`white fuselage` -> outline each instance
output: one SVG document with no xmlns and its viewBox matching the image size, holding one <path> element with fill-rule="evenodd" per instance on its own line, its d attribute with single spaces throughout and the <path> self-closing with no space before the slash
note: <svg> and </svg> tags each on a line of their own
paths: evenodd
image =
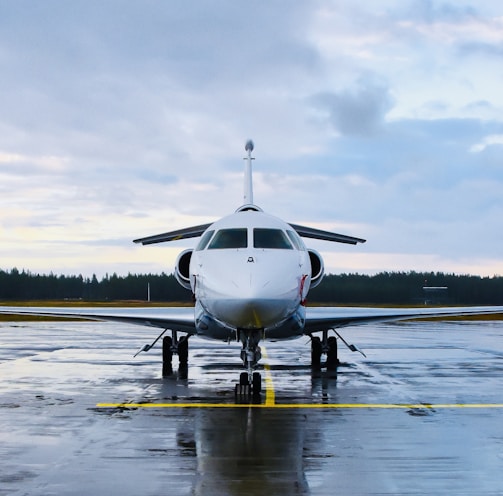
<svg viewBox="0 0 503 496">
<path fill-rule="evenodd" d="M 214 223 L 206 230 L 191 257 L 189 270 L 191 287 L 196 300 L 196 327 L 199 335 L 220 339 L 233 339 L 240 330 L 262 330 L 265 338 L 286 338 L 301 335 L 304 327 L 305 313 L 303 302 L 310 287 L 311 267 L 309 255 L 301 239 L 290 225 L 275 217 L 265 214 L 256 207 L 248 206 Z"/>
</svg>

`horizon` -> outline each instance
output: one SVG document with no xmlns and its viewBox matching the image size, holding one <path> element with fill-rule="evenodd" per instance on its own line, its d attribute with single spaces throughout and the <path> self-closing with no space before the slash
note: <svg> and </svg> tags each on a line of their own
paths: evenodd
<svg viewBox="0 0 503 496">
<path fill-rule="evenodd" d="M 10 269 L 0 268 L 0 271 L 11 275 L 14 270 L 21 274 L 25 274 L 36 277 L 48 277 L 52 276 L 57 277 L 81 277 L 85 280 L 92 280 L 94 276 L 99 281 L 112 277 L 125 278 L 129 276 L 135 277 L 154 276 L 170 276 L 174 277 L 174 272 L 170 272 L 162 271 L 158 273 L 151 272 L 141 273 L 134 273 L 130 272 L 126 274 L 112 273 L 106 272 L 102 274 L 94 273 L 90 275 L 86 275 L 79 272 L 75 273 L 55 273 L 51 271 L 46 273 L 36 272 L 26 269 L 21 269 L 14 267 Z M 350 276 L 373 277 L 386 274 L 395 275 L 410 275 L 414 274 L 421 275 L 432 275 L 436 277 L 446 276 L 453 277 L 474 277 L 482 279 L 495 279 L 502 278 L 503 276 L 496 274 L 491 276 L 487 276 L 476 274 L 447 272 L 441 271 L 429 271 L 402 270 L 398 271 L 382 271 L 370 274 L 354 272 L 344 272 L 336 273 L 326 272 L 324 277 L 336 276 Z"/>
</svg>

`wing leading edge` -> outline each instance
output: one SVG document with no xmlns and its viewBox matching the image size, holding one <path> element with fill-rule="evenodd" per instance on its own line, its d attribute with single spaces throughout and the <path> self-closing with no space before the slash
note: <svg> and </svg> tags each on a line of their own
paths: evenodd
<svg viewBox="0 0 503 496">
<path fill-rule="evenodd" d="M 190 307 L 137 307 L 133 308 L 117 307 L 99 308 L 87 307 L 14 307 L 2 306 L 0 309 L 0 314 L 39 316 L 86 319 L 91 320 L 119 322 L 181 331 L 190 334 L 195 334 L 194 308 Z"/>
<path fill-rule="evenodd" d="M 331 232 L 317 229 L 313 228 L 290 223 L 289 225 L 297 232 L 300 236 L 308 238 L 342 243 L 351 244 L 355 245 L 359 243 L 364 243 L 367 241 L 364 239 L 350 236 Z"/>
<path fill-rule="evenodd" d="M 476 306 L 472 307 L 447 307 L 425 308 L 375 308 L 353 307 L 310 307 L 306 308 L 306 315 L 305 334 L 309 334 L 313 332 L 329 329 L 376 322 L 397 321 L 419 318 L 438 317 L 503 314 L 503 306 Z"/>
<path fill-rule="evenodd" d="M 201 236 L 204 232 L 211 224 L 209 223 L 207 224 L 199 225 L 168 232 L 141 238 L 133 240 L 134 243 L 141 243 L 142 245 L 146 245 L 165 242 L 173 241 Z"/>
<path fill-rule="evenodd" d="M 135 238 L 134 243 L 140 243 L 146 245 L 173 241 L 201 236 L 205 230 L 209 228 L 211 223 L 199 225 L 150 236 L 136 239 Z M 289 225 L 301 236 L 308 238 L 356 245 L 359 243 L 366 243 L 365 239 L 345 235 L 290 223 Z"/>
</svg>

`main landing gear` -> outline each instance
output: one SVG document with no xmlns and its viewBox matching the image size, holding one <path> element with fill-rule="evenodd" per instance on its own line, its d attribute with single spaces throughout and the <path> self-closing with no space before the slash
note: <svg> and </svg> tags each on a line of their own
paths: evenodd
<svg viewBox="0 0 503 496">
<path fill-rule="evenodd" d="M 261 373 L 253 371 L 262 356 L 260 348 L 258 344 L 261 338 L 262 331 L 258 330 L 249 330 L 245 331 L 239 331 L 239 337 L 243 345 L 241 352 L 241 357 L 243 364 L 248 370 L 240 374 L 240 381 L 235 387 L 235 394 L 237 398 L 248 398 L 252 396 L 258 396 L 262 389 L 262 382 Z"/>
<path fill-rule="evenodd" d="M 336 337 L 332 336 L 328 337 L 328 331 L 324 330 L 321 340 L 319 336 L 311 336 L 311 365 L 314 370 L 321 370 L 321 358 L 322 354 L 327 354 L 326 366 L 327 370 L 336 370 L 339 364 L 338 353 L 338 345 Z"/>
<path fill-rule="evenodd" d="M 332 329 L 336 336 L 328 336 L 329 330 L 323 330 L 321 339 L 317 336 L 311 336 L 311 365 L 314 370 L 321 370 L 321 357 L 323 353 L 327 355 L 326 366 L 327 370 L 336 370 L 340 362 L 338 358 L 338 347 L 337 338 L 339 338 L 350 350 L 354 352 L 356 351 L 360 353 L 365 357 L 367 356 L 353 344 L 348 344 L 340 334 L 334 329 Z"/>
<path fill-rule="evenodd" d="M 142 352 L 147 352 L 163 337 L 162 345 L 162 354 L 163 360 L 162 371 L 162 375 L 164 378 L 173 374 L 173 367 L 172 363 L 173 355 L 177 353 L 179 360 L 179 371 L 182 376 L 187 374 L 188 366 L 188 341 L 189 335 L 185 335 L 179 338 L 177 331 L 173 330 L 171 332 L 171 336 L 163 336 L 169 330 L 165 329 L 153 342 L 154 343 L 145 345 L 133 356 L 135 357 Z"/>
<path fill-rule="evenodd" d="M 163 378 L 173 374 L 173 369 L 172 362 L 173 354 L 177 354 L 179 359 L 179 370 L 186 373 L 188 368 L 188 336 L 182 336 L 178 341 L 176 331 L 172 331 L 173 336 L 165 336 L 163 339 L 163 351 L 162 355 L 163 359 L 162 374 Z"/>
</svg>

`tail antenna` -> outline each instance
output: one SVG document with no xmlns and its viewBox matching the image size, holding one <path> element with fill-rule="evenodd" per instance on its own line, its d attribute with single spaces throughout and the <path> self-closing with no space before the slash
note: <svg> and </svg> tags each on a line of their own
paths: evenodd
<svg viewBox="0 0 503 496">
<path fill-rule="evenodd" d="M 252 172 L 252 165 L 251 161 L 255 159 L 251 155 L 254 148 L 254 144 L 252 140 L 248 140 L 245 145 L 245 149 L 248 153 L 248 156 L 243 159 L 246 160 L 244 183 L 244 205 L 253 205 L 253 195 Z"/>
</svg>

